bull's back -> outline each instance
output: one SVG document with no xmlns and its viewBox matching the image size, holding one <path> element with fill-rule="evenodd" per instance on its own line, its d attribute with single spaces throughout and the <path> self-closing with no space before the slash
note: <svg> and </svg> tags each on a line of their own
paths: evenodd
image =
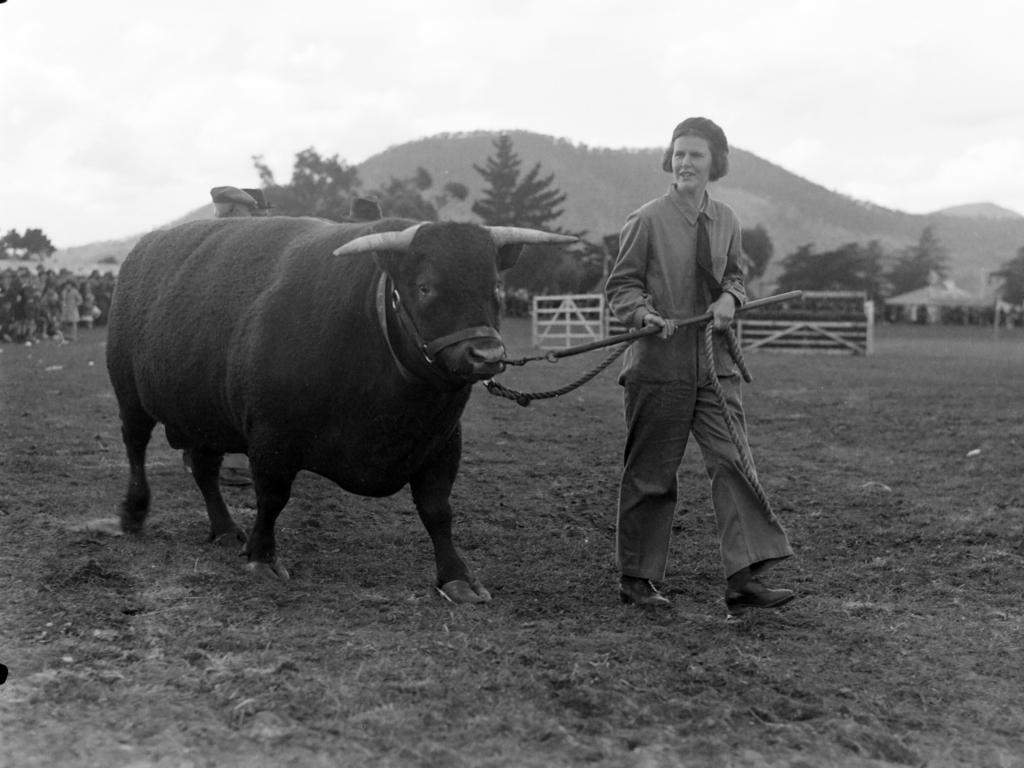
<svg viewBox="0 0 1024 768">
<path fill-rule="evenodd" d="M 470 389 L 440 397 L 432 388 L 409 384 L 397 372 L 380 331 L 374 300 L 379 270 L 371 256 L 335 257 L 332 250 L 368 227 L 277 217 L 197 222 L 145 237 L 124 262 L 109 317 L 108 366 L 121 407 L 137 408 L 167 426 L 168 438 L 186 445 L 203 444 L 226 451 L 249 451 L 257 441 L 284 461 L 331 478 L 350 491 L 370 495 L 392 494 L 436 450 L 452 441 Z M 371 226 L 403 229 L 404 220 L 388 220 Z"/>
<path fill-rule="evenodd" d="M 237 440 L 240 426 L 227 398 L 227 375 L 231 357 L 237 354 L 244 324 L 252 322 L 259 301 L 281 280 L 288 253 L 328 225 L 317 220 L 280 218 L 268 219 L 229 219 L 193 222 L 146 236 L 131 252 L 121 268 L 109 318 L 107 358 L 111 379 L 119 400 L 143 408 L 151 417 L 176 429 L 216 442 Z"/>
</svg>

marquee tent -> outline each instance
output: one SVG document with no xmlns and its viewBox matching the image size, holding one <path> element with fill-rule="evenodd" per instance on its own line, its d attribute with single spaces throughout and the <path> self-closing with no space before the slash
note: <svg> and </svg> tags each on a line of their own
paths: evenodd
<svg viewBox="0 0 1024 768">
<path fill-rule="evenodd" d="M 920 311 L 926 312 L 927 322 L 937 322 L 941 317 L 943 309 L 979 310 L 992 309 L 995 305 L 996 297 L 990 293 L 983 295 L 974 294 L 956 286 L 951 280 L 941 280 L 924 287 L 885 300 L 885 305 L 901 307 L 908 318 L 917 318 Z"/>
</svg>

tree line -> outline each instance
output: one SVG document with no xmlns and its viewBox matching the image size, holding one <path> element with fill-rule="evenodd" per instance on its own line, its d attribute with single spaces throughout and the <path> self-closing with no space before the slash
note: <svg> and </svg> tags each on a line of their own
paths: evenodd
<svg viewBox="0 0 1024 768">
<path fill-rule="evenodd" d="M 562 214 L 566 196 L 554 185 L 554 174 L 544 174 L 538 162 L 524 173 L 522 160 L 515 151 L 511 138 L 503 134 L 493 140 L 494 153 L 474 168 L 484 181 L 484 189 L 479 199 L 472 201 L 471 210 L 485 225 L 529 227 L 576 235 L 581 240 L 568 248 L 528 246 L 515 266 L 505 276 L 506 287 L 510 292 L 543 293 L 596 290 L 603 277 L 605 251 L 603 245 L 588 240 L 586 232 L 569 232 L 555 224 Z M 252 158 L 262 186 L 276 214 L 314 216 L 345 222 L 355 197 L 375 197 L 384 216 L 437 222 L 440 209 L 452 201 L 468 201 L 470 189 L 460 182 L 450 182 L 438 189 L 428 171 L 420 166 L 409 178 L 393 178 L 377 188 L 365 189 L 356 168 L 347 164 L 336 155 L 323 157 L 312 146 L 296 154 L 290 180 L 280 184 L 260 155 Z"/>
<path fill-rule="evenodd" d="M 23 261 L 36 260 L 42 260 L 49 257 L 57 250 L 46 234 L 39 228 L 28 228 L 21 234 L 15 229 L 10 230 L 0 238 L 0 254 L 6 259 Z"/>
<path fill-rule="evenodd" d="M 516 266 L 506 276 L 506 286 L 512 291 L 532 293 L 599 292 L 619 246 L 617 233 L 593 239 L 588 231 L 568 231 L 558 225 L 568 196 L 556 187 L 554 174 L 544 172 L 538 162 L 526 171 L 510 137 L 501 133 L 492 143 L 494 152 L 473 167 L 484 182 L 480 198 L 472 202 L 471 210 L 486 225 L 530 227 L 576 235 L 580 241 L 569 248 L 527 247 Z M 470 193 L 464 184 L 452 182 L 435 191 L 431 175 L 421 166 L 410 179 L 393 178 L 380 188 L 364 191 L 356 169 L 334 156 L 323 158 L 312 147 L 297 154 L 290 182 L 279 185 L 261 157 L 253 157 L 261 181 L 279 214 L 312 215 L 342 221 L 354 196 L 368 194 L 377 197 L 384 215 L 436 222 L 439 210 L 452 200 L 466 201 Z M 890 253 L 878 241 L 852 242 L 830 250 L 819 250 L 810 243 L 783 257 L 776 289 L 860 291 L 877 301 L 922 287 L 937 278 L 947 278 L 949 254 L 930 225 L 922 231 L 917 243 Z M 764 276 L 775 254 L 769 231 L 759 224 L 742 230 L 745 274 L 749 288 Z M 1003 299 L 1015 305 L 1024 301 L 1024 246 L 992 276 L 1003 278 Z"/>
<path fill-rule="evenodd" d="M 480 198 L 472 202 L 471 210 L 485 225 L 530 227 L 575 235 L 579 241 L 570 247 L 527 246 L 515 267 L 504 276 L 508 291 L 528 294 L 598 292 L 618 251 L 618 234 L 599 236 L 595 241 L 587 231 L 569 231 L 557 225 L 568 196 L 556 187 L 554 173 L 545 173 L 537 162 L 526 172 L 509 136 L 501 134 L 493 140 L 494 152 L 473 167 L 484 182 Z M 353 199 L 370 195 L 377 199 L 383 215 L 437 222 L 440 210 L 453 201 L 467 201 L 470 189 L 460 182 L 448 182 L 438 190 L 430 173 L 420 166 L 410 178 L 392 178 L 378 188 L 364 190 L 357 169 L 335 155 L 323 157 L 312 146 L 296 154 L 290 180 L 281 184 L 260 155 L 252 158 L 260 182 L 277 215 L 316 216 L 337 221 L 347 220 Z M 924 229 L 917 243 L 891 254 L 877 241 L 850 243 L 822 252 L 810 243 L 783 257 L 777 290 L 860 290 L 876 301 L 923 287 L 933 279 L 948 276 L 948 253 L 931 226 Z M 768 230 L 759 225 L 741 230 L 748 288 L 764 277 L 775 251 Z M 22 235 L 13 229 L 0 239 L 0 254 L 17 260 L 46 259 L 57 249 L 41 229 L 28 228 Z M 1002 279 L 1002 300 L 1015 305 L 1024 303 L 1024 245 L 993 276 Z"/>
<path fill-rule="evenodd" d="M 776 285 L 781 292 L 795 289 L 814 290 L 860 290 L 876 301 L 912 291 L 948 276 L 948 252 L 932 227 L 928 226 L 921 233 L 918 242 L 892 253 L 887 251 L 876 241 L 865 243 L 848 243 L 832 250 L 817 252 L 812 244 L 801 246 L 781 262 L 782 272 Z M 1024 300 L 1024 245 L 991 276 L 1002 280 L 1000 291 L 1002 301 L 1019 306 Z"/>
</svg>

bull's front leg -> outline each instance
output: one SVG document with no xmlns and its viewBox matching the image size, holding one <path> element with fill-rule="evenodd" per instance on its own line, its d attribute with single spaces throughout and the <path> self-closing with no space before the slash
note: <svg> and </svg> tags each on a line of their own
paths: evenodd
<svg viewBox="0 0 1024 768">
<path fill-rule="evenodd" d="M 416 508 L 433 544 L 437 571 L 437 586 L 443 595 L 455 603 L 478 603 L 491 601 L 491 596 L 487 589 L 473 576 L 452 541 L 452 512 L 449 499 L 458 468 L 461 451 L 461 438 L 457 429 L 448 445 L 434 460 L 422 468 L 410 479 L 410 487 Z"/>
<path fill-rule="evenodd" d="M 253 479 L 257 502 L 257 513 L 244 550 L 248 560 L 248 566 L 255 574 L 289 580 L 289 573 L 277 557 L 275 527 L 277 518 L 289 500 L 292 485 L 296 472 L 284 473 L 270 468 L 256 456 L 253 461 Z"/>
</svg>

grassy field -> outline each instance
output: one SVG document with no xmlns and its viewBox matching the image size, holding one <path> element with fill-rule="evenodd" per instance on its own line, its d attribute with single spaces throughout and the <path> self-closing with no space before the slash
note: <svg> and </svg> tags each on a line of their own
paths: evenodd
<svg viewBox="0 0 1024 768">
<path fill-rule="evenodd" d="M 731 767 L 1024 766 L 1024 331 L 882 326 L 873 356 L 749 354 L 754 381 L 744 390 L 753 450 L 766 491 L 788 528 L 797 556 L 776 572 L 800 597 L 782 610 L 726 622 L 720 568 L 706 481 L 695 446 L 686 457 L 667 590 L 676 607 L 656 615 L 618 604 L 612 554 L 618 474 L 624 434 L 615 365 L 578 391 L 523 408 L 478 389 L 464 415 L 465 457 L 453 498 L 456 540 L 495 600 L 484 606 L 455 608 L 434 592 L 431 548 L 406 491 L 385 499 L 356 498 L 316 476 L 302 474 L 278 526 L 280 555 L 293 574 L 287 584 L 251 580 L 236 553 L 208 546 L 202 499 L 158 429 L 148 457 L 154 507 L 143 535 L 107 538 L 82 527 L 114 513 L 127 477 L 116 408 L 104 368 L 104 329 L 85 331 L 74 345 L 0 346 L 0 660 L 11 672 L 0 692 L 0 766 L 437 766 Z M 569 382 L 602 358 L 593 354 L 508 371 L 500 381 L 523 391 L 551 390 Z M 225 495 L 237 520 L 250 523 L 254 513 L 250 489 L 230 488 Z M 508 321 L 505 328 L 512 355 L 529 354 L 528 322 Z"/>
</svg>

